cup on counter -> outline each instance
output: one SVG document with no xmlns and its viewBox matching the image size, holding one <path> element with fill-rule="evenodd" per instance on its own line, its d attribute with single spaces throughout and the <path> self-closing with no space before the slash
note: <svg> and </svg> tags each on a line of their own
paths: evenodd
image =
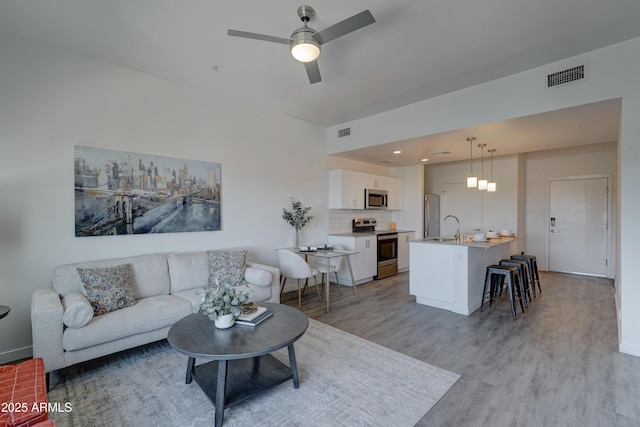
<svg viewBox="0 0 640 427">
<path fill-rule="evenodd" d="M 486 239 L 486 235 L 483 233 L 476 233 L 474 234 L 473 235 L 473 241 L 485 241 Z"/>
<path fill-rule="evenodd" d="M 510 230 L 506 229 L 502 229 L 501 231 L 500 229 L 500 235 L 503 236 L 511 236 L 511 234 L 512 234 Z"/>
<path fill-rule="evenodd" d="M 496 238 L 498 237 L 498 233 L 492 230 L 488 230 L 490 231 L 487 231 L 486 236 L 488 238 Z"/>
</svg>

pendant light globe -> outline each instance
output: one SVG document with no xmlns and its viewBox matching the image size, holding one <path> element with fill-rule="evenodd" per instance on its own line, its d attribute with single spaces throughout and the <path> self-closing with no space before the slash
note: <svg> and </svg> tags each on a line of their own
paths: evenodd
<svg viewBox="0 0 640 427">
<path fill-rule="evenodd" d="M 465 139 L 469 142 L 470 148 L 470 176 L 467 177 L 467 188 L 477 188 L 478 184 L 478 180 L 477 178 L 473 173 L 473 157 L 472 153 L 473 149 L 473 142 L 477 139 L 474 137 L 468 137 Z"/>
</svg>

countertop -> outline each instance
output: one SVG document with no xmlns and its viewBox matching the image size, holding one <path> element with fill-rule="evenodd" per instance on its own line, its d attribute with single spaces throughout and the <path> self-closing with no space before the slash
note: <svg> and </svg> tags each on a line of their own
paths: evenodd
<svg viewBox="0 0 640 427">
<path fill-rule="evenodd" d="M 488 239 L 488 241 L 484 242 L 473 241 L 471 237 L 465 238 L 462 243 L 456 243 L 455 239 L 448 241 L 441 241 L 425 239 L 417 239 L 410 242 L 414 243 L 424 243 L 428 244 L 449 245 L 453 245 L 473 247 L 483 248 L 486 249 L 495 246 L 511 242 L 517 240 L 525 238 L 525 236 L 512 236 L 510 237 L 501 237 Z M 443 236 L 441 237 L 453 238 L 453 236 Z"/>
<path fill-rule="evenodd" d="M 371 236 L 386 233 L 392 232 L 401 233 L 415 233 L 415 230 L 401 230 L 403 229 L 391 230 L 387 229 L 385 230 L 379 230 L 368 232 L 359 232 L 353 233 L 355 232 L 339 233 L 329 233 L 329 236 L 354 237 L 358 237 Z"/>
</svg>

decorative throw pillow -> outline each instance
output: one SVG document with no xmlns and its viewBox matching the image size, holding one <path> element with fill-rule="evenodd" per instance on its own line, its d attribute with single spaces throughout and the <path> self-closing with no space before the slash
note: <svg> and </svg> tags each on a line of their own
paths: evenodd
<svg viewBox="0 0 640 427">
<path fill-rule="evenodd" d="M 239 285 L 243 283 L 245 269 L 246 251 L 236 250 L 238 251 L 216 250 L 214 251 L 208 251 L 209 261 L 209 286 L 216 286 L 216 278 L 220 284 L 229 284 L 233 286 Z"/>
<path fill-rule="evenodd" d="M 66 295 L 62 300 L 63 310 L 63 322 L 67 327 L 74 328 L 80 328 L 88 324 L 93 317 L 94 313 L 93 307 L 84 295 L 79 292 L 73 292 Z"/>
<path fill-rule="evenodd" d="M 130 269 L 129 263 L 117 266 L 108 268 L 85 269 L 77 268 L 78 273 L 87 293 L 87 298 L 93 307 L 94 315 L 100 315 L 123 308 L 131 306 L 135 304 L 135 298 L 129 283 Z"/>
</svg>

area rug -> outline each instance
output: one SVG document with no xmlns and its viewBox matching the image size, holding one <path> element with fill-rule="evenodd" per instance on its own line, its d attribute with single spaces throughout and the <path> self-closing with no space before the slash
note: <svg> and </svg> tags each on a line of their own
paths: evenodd
<svg viewBox="0 0 640 427">
<path fill-rule="evenodd" d="M 414 426 L 458 379 L 458 375 L 407 356 L 311 319 L 308 330 L 295 345 L 301 387 L 296 390 L 290 381 L 225 410 L 224 427 L 263 426 Z M 185 385 L 186 357 L 172 349 L 165 340 L 71 367 L 59 372 L 56 385 L 48 395 L 53 410 L 50 415 L 60 427 L 175 426 L 213 426 L 214 407 L 195 382 Z M 285 348 L 273 354 L 288 365 L 288 356 Z"/>
</svg>

